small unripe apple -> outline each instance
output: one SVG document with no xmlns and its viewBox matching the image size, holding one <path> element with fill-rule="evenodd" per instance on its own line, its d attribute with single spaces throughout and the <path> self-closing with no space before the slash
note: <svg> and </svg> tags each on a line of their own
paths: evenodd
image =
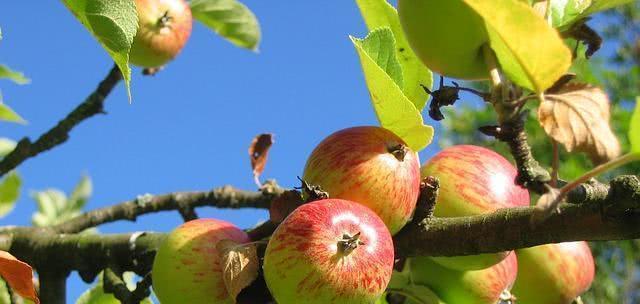
<svg viewBox="0 0 640 304">
<path fill-rule="evenodd" d="M 483 57 L 482 46 L 488 42 L 488 35 L 483 20 L 468 6 L 463 1 L 455 0 L 398 0 L 398 7 L 399 18 L 408 41 L 412 49 L 428 68 L 444 76 L 465 79 L 483 79 L 488 77 L 489 73 Z"/>
<path fill-rule="evenodd" d="M 197 303 L 218 303 L 231 304 L 235 302 L 228 293 L 223 280 L 221 264 L 216 246 L 219 241 L 226 239 L 235 241 L 239 243 L 245 243 L 249 241 L 247 234 L 232 224 L 224 221 L 212 219 L 198 219 L 184 223 L 169 234 L 158 250 L 153 264 L 152 273 L 153 289 L 160 302 L 164 304 Z"/>
<path fill-rule="evenodd" d="M 188 4 L 185 0 L 135 0 L 138 14 L 138 21 L 139 27 L 129 54 L 129 61 L 133 64 L 143 67 L 150 68 L 159 67 L 165 64 L 174 58 L 179 53 L 186 43 L 191 33 L 192 25 L 192 16 L 190 8 Z"/>
<path fill-rule="evenodd" d="M 361 203 L 377 213 L 387 226 L 393 235 L 407 223 L 415 209 L 420 186 L 420 167 L 418 155 L 409 148 L 402 139 L 387 129 L 373 126 L 363 126 L 350 128 L 339 131 L 324 139 L 313 151 L 307 161 L 304 171 L 303 177 L 308 183 L 321 186 L 323 190 L 328 192 L 330 197 L 354 201 Z"/>
<path fill-rule="evenodd" d="M 519 304 L 536 304 L 540 303 L 551 304 L 568 304 L 587 290 L 593 281 L 595 273 L 595 266 L 592 254 L 586 242 L 569 242 L 565 243 L 551 244 L 516 250 L 520 271 L 513 289 L 513 293 L 517 298 Z"/>
<path fill-rule="evenodd" d="M 453 217 L 477 215 L 492 212 L 499 209 L 520 206 L 528 206 L 531 201 L 527 190 L 516 184 L 517 170 L 510 162 L 496 152 L 483 147 L 468 145 L 459 145 L 444 149 L 423 165 L 421 172 L 423 177 L 430 176 L 438 177 L 440 184 L 440 189 L 433 215 L 440 217 Z M 484 269 L 500 261 L 510 253 L 502 252 L 500 253 L 458 257 L 435 257 L 434 260 L 445 266 L 460 270 Z"/>
<path fill-rule="evenodd" d="M 425 285 L 430 288 L 446 303 L 465 304 L 496 304 L 504 290 L 508 291 L 515 282 L 518 271 L 518 265 L 515 254 L 512 253 L 499 263 L 485 269 L 468 271 L 460 271 L 444 267 L 427 257 L 411 258 L 409 264 L 411 277 L 414 283 Z M 538 302 L 541 304 L 546 302 Z"/>
<path fill-rule="evenodd" d="M 383 294 L 392 275 L 394 259 L 394 250 L 391 236 L 382 220 L 370 209 L 355 202 L 337 199 L 327 199 L 312 202 L 298 207 L 281 223 L 273 234 L 267 246 L 264 258 L 263 270 L 266 283 L 277 303 L 282 304 L 293 304 L 297 303 L 314 304 L 341 303 L 360 304 L 372 304 Z"/>
</svg>

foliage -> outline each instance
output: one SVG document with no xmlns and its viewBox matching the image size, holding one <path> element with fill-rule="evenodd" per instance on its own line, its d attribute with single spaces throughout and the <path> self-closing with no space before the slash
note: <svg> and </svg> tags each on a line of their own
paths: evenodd
<svg viewBox="0 0 640 304">
<path fill-rule="evenodd" d="M 600 30 L 606 37 L 620 45 L 613 53 L 587 61 L 581 54 L 584 49 L 580 48 L 578 52 L 580 58 L 574 63 L 572 70 L 578 74 L 580 80 L 603 86 L 610 97 L 612 129 L 621 144 L 621 151 L 638 151 L 630 146 L 630 138 L 638 133 L 629 131 L 634 101 L 640 94 L 640 44 L 640 3 L 636 2 L 608 12 L 600 17 L 606 21 Z M 640 249 L 637 241 L 591 243 L 597 261 L 597 272 L 596 281 L 590 291 L 584 297 L 586 303 L 633 303 L 640 300 L 640 295 L 633 291 L 639 282 L 635 274 L 640 270 Z M 440 145 L 447 146 L 463 143 L 473 143 L 487 146 L 510 158 L 510 154 L 507 146 L 477 131 L 478 127 L 495 124 L 496 118 L 492 108 L 485 105 L 466 105 L 446 110 Z M 539 124 L 535 111 L 530 111 L 526 126 L 529 143 L 537 160 L 550 170 L 553 162 L 553 144 Z M 559 175 L 561 179 L 573 180 L 594 166 L 584 154 L 568 153 L 560 148 L 559 155 Z M 637 174 L 640 170 L 640 164 L 633 163 L 608 173 L 605 178 L 623 174 Z M 530 110 L 535 105 L 529 105 Z M 633 126 L 639 125 L 635 121 Z"/>
</svg>

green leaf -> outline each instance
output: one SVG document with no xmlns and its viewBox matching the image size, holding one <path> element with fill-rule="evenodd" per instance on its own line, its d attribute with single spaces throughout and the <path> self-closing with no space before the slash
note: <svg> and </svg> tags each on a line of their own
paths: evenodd
<svg viewBox="0 0 640 304">
<path fill-rule="evenodd" d="M 582 0 L 565 0 L 561 1 L 551 1 L 551 10 L 550 17 L 552 21 L 552 25 L 557 28 L 562 28 L 566 27 L 575 21 L 579 19 L 582 14 L 592 5 L 591 0 L 586 1 Z"/>
<path fill-rule="evenodd" d="M 91 288 L 87 290 L 77 299 L 76 304 L 120 304 L 121 302 L 114 297 L 113 294 L 105 293 L 103 289 L 103 276 L 101 273 L 98 277 L 98 282 L 91 287 Z M 126 272 L 123 274 L 123 278 L 127 285 L 130 290 L 134 290 L 136 286 L 133 280 L 134 275 L 130 272 Z M 142 304 L 154 304 L 148 297 L 140 302 Z"/>
<path fill-rule="evenodd" d="M 70 196 L 69 201 L 70 208 L 76 210 L 81 210 L 85 205 L 88 200 L 91 196 L 93 188 L 91 179 L 88 176 L 84 175 L 74 189 Z"/>
<path fill-rule="evenodd" d="M 401 87 L 405 95 L 416 107 L 420 111 L 423 109 L 429 96 L 419 84 L 431 88 L 433 78 L 432 73 L 418 58 L 410 47 L 402 29 L 396 9 L 386 0 L 356 0 L 369 31 L 382 27 L 389 27 L 393 33 L 396 43 L 395 52 L 401 66 L 404 85 Z"/>
<path fill-rule="evenodd" d="M 395 55 L 395 42 L 393 34 L 387 27 L 374 30 L 365 40 L 361 40 L 360 46 L 363 50 L 377 65 L 381 69 L 393 80 L 398 87 L 403 87 L 403 76 L 401 67 Z"/>
<path fill-rule="evenodd" d="M 0 121 L 5 121 L 18 123 L 22 124 L 26 124 L 26 121 L 19 115 L 15 112 L 8 106 L 5 104 L 3 104 L 0 99 Z"/>
<path fill-rule="evenodd" d="M 3 64 L 0 64 L 0 79 L 1 79 L 5 78 L 10 80 L 17 84 L 21 85 L 30 83 L 30 79 L 26 77 L 23 73 L 16 71 L 13 70 L 7 66 Z"/>
<path fill-rule="evenodd" d="M 4 138 L 0 137 L 0 158 L 4 157 L 14 149 L 16 145 L 16 142 L 7 138 Z"/>
<path fill-rule="evenodd" d="M 592 2 L 591 6 L 584 12 L 581 17 L 585 17 L 588 15 L 598 12 L 613 8 L 614 7 L 634 2 L 634 0 L 594 0 L 590 1 Z M 575 0 L 573 1 L 577 1 L 579 0 Z"/>
<path fill-rule="evenodd" d="M 55 189 L 48 189 L 43 191 L 36 192 L 31 196 L 35 199 L 38 206 L 38 211 L 34 214 L 32 219 L 34 226 L 42 227 L 54 225 L 60 222 L 60 219 L 67 201 L 67 197 L 62 191 Z"/>
<path fill-rule="evenodd" d="M 5 176 L 0 182 L 0 219 L 6 215 L 13 210 L 15 204 L 19 197 L 22 181 L 19 175 L 14 171 L 12 171 Z"/>
<path fill-rule="evenodd" d="M 393 34 L 389 28 L 383 28 L 372 31 L 365 39 L 358 39 L 350 37 L 359 55 L 366 81 L 377 117 L 382 127 L 390 130 L 400 137 L 415 151 L 423 150 L 432 140 L 434 131 L 431 126 L 424 125 L 423 118 L 412 102 L 406 97 L 392 76 L 387 73 L 388 70 L 398 79 L 398 74 L 393 65 L 394 60 L 388 57 L 394 57 L 395 43 L 393 39 Z"/>
<path fill-rule="evenodd" d="M 541 93 L 555 83 L 558 78 L 566 73 L 570 66 L 572 58 L 571 52 L 566 46 L 557 31 L 548 25 L 546 21 L 541 17 L 530 7 L 518 0 L 496 0 L 492 1 L 478 0 L 463 0 L 466 4 L 478 14 L 485 22 L 491 46 L 495 52 L 501 67 L 508 78 L 520 86 L 536 92 Z"/>
<path fill-rule="evenodd" d="M 253 13 L 243 4 L 235 0 L 194 0 L 190 2 L 193 17 L 197 20 L 235 45 L 252 50 L 257 51 L 261 36 L 260 27 L 257 19 Z"/>
<path fill-rule="evenodd" d="M 636 100 L 635 110 L 633 113 L 630 123 L 628 135 L 631 146 L 631 152 L 633 153 L 640 154 L 640 97 L 637 97 Z"/>
<path fill-rule="evenodd" d="M 138 26 L 138 18 L 134 0 L 62 0 L 71 11 L 98 41 L 108 53 L 118 66 L 122 73 L 126 86 L 130 101 L 131 99 L 130 87 L 131 71 L 129 65 L 129 54 Z"/>
</svg>

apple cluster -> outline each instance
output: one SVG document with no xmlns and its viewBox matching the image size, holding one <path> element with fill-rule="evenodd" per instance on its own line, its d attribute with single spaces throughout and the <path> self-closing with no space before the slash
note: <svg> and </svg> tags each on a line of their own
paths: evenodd
<svg viewBox="0 0 640 304">
<path fill-rule="evenodd" d="M 365 126 L 341 130 L 324 139 L 311 154 L 304 169 L 303 179 L 310 184 L 317 185 L 330 194 L 331 198 L 312 201 L 297 207 L 279 225 L 269 239 L 261 265 L 267 287 L 277 303 L 373 303 L 383 296 L 394 272 L 394 249 L 392 237 L 413 217 L 420 189 L 421 177 L 431 176 L 439 178 L 440 190 L 434 212 L 437 217 L 467 216 L 491 212 L 499 209 L 530 205 L 528 191 L 515 183 L 517 172 L 510 162 L 497 153 L 482 147 L 463 145 L 446 148 L 420 167 L 418 155 L 393 133 L 380 127 Z M 413 257 L 404 264 L 404 272 L 410 273 L 410 282 L 428 288 L 439 298 L 432 303 L 480 303 L 493 304 L 516 297 L 518 303 L 569 303 L 589 288 L 594 276 L 594 262 L 586 242 L 545 245 L 508 252 L 459 257 Z M 199 219 L 185 223 L 173 231 L 159 249 L 152 269 L 153 287 L 161 303 L 235 303 L 225 287 L 223 271 L 217 245 L 222 240 L 231 240 L 240 244 L 250 242 L 246 233 L 232 224 L 217 219 Z"/>
</svg>

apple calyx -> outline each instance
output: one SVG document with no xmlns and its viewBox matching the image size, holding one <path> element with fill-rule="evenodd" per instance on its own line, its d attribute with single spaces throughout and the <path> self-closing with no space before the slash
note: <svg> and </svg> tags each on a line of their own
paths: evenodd
<svg viewBox="0 0 640 304">
<path fill-rule="evenodd" d="M 388 152 L 392 154 L 397 160 L 402 162 L 409 151 L 408 147 L 405 145 L 400 143 L 394 142 L 393 142 L 388 145 Z"/>
<path fill-rule="evenodd" d="M 338 252 L 343 255 L 346 256 L 350 254 L 352 252 L 360 245 L 365 245 L 365 243 L 359 240 L 361 233 L 359 232 L 352 236 L 348 234 L 343 234 L 343 239 L 339 240 L 337 244 Z"/>
<path fill-rule="evenodd" d="M 158 19 L 157 24 L 158 28 L 162 29 L 163 28 L 170 28 L 171 26 L 171 24 L 169 24 L 173 21 L 174 17 L 169 15 L 169 10 L 166 10 L 162 16 Z"/>
</svg>

